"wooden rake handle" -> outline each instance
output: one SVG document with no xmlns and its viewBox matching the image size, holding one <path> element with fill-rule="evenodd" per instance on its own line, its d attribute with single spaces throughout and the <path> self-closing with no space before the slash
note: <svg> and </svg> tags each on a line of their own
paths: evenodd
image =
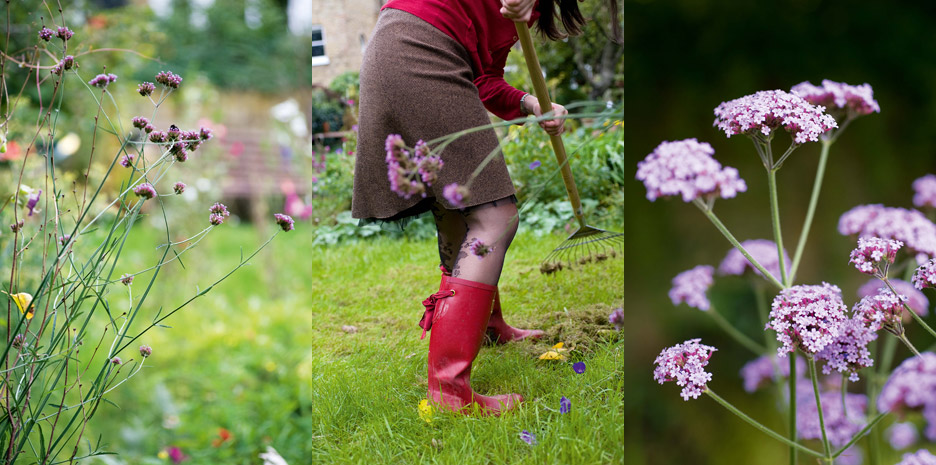
<svg viewBox="0 0 936 465">
<path fill-rule="evenodd" d="M 543 112 L 551 111 L 552 105 L 543 74 L 533 43 L 529 28 L 525 22 L 515 22 L 516 29 L 519 37 L 525 59 L 533 85 L 535 95 Z M 562 177 L 573 208 L 573 212 L 581 227 L 586 227 L 579 194 L 568 162 L 563 140 L 560 135 L 550 135 L 550 139 L 553 150 L 561 170 Z"/>
</svg>

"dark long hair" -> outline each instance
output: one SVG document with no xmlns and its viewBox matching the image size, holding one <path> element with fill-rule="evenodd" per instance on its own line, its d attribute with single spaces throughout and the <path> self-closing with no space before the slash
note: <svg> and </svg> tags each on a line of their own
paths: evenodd
<svg viewBox="0 0 936 465">
<path fill-rule="evenodd" d="M 578 7 L 578 0 L 539 0 L 537 8 L 540 14 L 537 24 L 537 29 L 544 37 L 554 40 L 563 39 L 570 35 L 580 35 L 586 21 Z M 618 17 L 619 13 L 618 6 L 618 0 L 608 0 L 609 11 L 612 25 L 611 40 L 619 43 L 621 36 L 621 32 Z M 564 30 L 560 30 L 555 20 L 558 15 Z M 559 11 L 557 15 L 555 7 L 558 1 Z"/>
</svg>

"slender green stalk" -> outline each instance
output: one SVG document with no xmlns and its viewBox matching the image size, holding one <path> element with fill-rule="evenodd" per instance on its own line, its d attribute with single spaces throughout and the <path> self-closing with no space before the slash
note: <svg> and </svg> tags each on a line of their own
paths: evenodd
<svg viewBox="0 0 936 465">
<path fill-rule="evenodd" d="M 899 334 L 901 335 L 897 336 L 899 340 L 907 346 L 917 357 L 921 357 L 921 354 L 919 352 L 912 344 L 907 338 L 905 334 Z"/>
<path fill-rule="evenodd" d="M 795 441 L 797 437 L 797 427 L 796 423 L 797 409 L 797 386 L 796 381 L 797 377 L 796 366 L 796 352 L 788 354 L 789 362 L 789 374 L 788 381 L 789 401 L 788 405 L 789 413 L 789 435 L 791 439 Z M 790 465 L 796 465 L 798 459 L 796 449 L 791 446 L 790 451 Z"/>
<path fill-rule="evenodd" d="M 813 357 L 807 357 L 807 362 L 809 367 L 814 393 L 816 403 L 819 422 L 822 435 L 822 442 L 826 457 L 831 457 L 831 449 L 824 424 L 824 417 L 820 397 L 820 392 L 818 384 L 818 375 Z M 825 461 L 831 462 L 831 458 Z"/>
<path fill-rule="evenodd" d="M 739 410 L 731 404 L 716 394 L 710 389 L 706 389 L 704 392 L 732 413 L 762 432 L 775 439 L 793 448 L 818 458 L 826 458 L 822 454 L 786 438 L 753 419 Z"/>
<path fill-rule="evenodd" d="M 784 289 L 785 287 L 781 282 L 768 271 L 754 258 L 747 251 L 730 232 L 714 213 L 711 208 L 708 208 L 699 198 L 693 201 L 715 226 L 737 250 L 742 253 L 757 270 L 761 272 L 767 281 L 768 281 L 779 289 Z"/>
<path fill-rule="evenodd" d="M 768 171 L 768 185 L 770 197 L 770 202 L 771 218 L 774 236 L 778 251 L 778 258 L 781 282 L 786 286 L 790 286 L 790 281 L 786 269 L 786 265 L 784 257 L 784 248 L 783 244 L 779 213 L 779 207 L 776 180 L 776 170 L 772 169 Z"/>
<path fill-rule="evenodd" d="M 805 247 L 814 217 L 823 181 L 830 148 L 833 141 L 825 139 L 821 140 L 822 147 L 811 196 L 800 236 L 797 245 L 789 274 L 791 282 L 795 280 L 796 273 Z"/>
<path fill-rule="evenodd" d="M 739 343 L 758 355 L 764 354 L 766 349 L 755 342 L 736 328 L 722 315 L 718 313 L 714 307 L 704 313 L 712 317 L 715 322 Z"/>
<path fill-rule="evenodd" d="M 865 426 L 862 430 L 855 434 L 851 440 L 832 455 L 832 459 L 839 457 L 844 452 L 858 441 L 883 419 L 890 412 L 883 412 L 874 417 L 874 419 Z M 876 458 L 872 456 L 872 463 L 876 463 Z"/>
</svg>

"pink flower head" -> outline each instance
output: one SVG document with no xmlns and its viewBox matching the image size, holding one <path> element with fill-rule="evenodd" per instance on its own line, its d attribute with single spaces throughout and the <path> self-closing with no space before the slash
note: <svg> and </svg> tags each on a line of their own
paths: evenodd
<svg viewBox="0 0 936 465">
<path fill-rule="evenodd" d="M 906 449 L 916 443 L 919 438 L 918 430 L 912 422 L 900 422 L 898 423 L 894 423 L 887 431 L 889 441 L 892 447 L 896 450 Z"/>
<path fill-rule="evenodd" d="M 733 198 L 737 193 L 746 191 L 747 187 L 735 168 L 729 167 L 724 168 L 712 157 L 714 150 L 709 143 L 700 143 L 695 138 L 671 142 L 663 142 L 638 165 L 636 178 L 644 183 L 647 190 L 647 198 L 652 201 L 659 197 L 680 195 L 686 203 L 701 197 L 710 198 Z"/>
<path fill-rule="evenodd" d="M 669 292 L 669 296 L 674 305 L 678 305 L 684 302 L 689 306 L 704 311 L 710 310 L 710 303 L 707 297 L 706 293 L 713 283 L 713 277 L 714 267 L 706 265 L 699 265 L 692 269 L 683 272 L 674 277 L 672 281 L 673 286 Z"/>
<path fill-rule="evenodd" d="M 851 252 L 849 263 L 853 264 L 860 272 L 882 278 L 886 276 L 889 265 L 894 263 L 897 251 L 903 246 L 903 242 L 892 239 L 884 239 L 876 237 L 860 237 L 857 244 L 857 248 Z"/>
<path fill-rule="evenodd" d="M 897 335 L 903 334 L 901 319 L 903 308 L 903 301 L 907 299 L 905 295 L 896 295 L 886 288 L 882 288 L 875 294 L 864 297 L 853 307 L 854 318 L 858 318 L 873 331 L 884 329 Z"/>
<path fill-rule="evenodd" d="M 150 124 L 150 121 L 145 117 L 141 116 L 137 116 L 132 119 L 132 124 L 135 128 L 142 129 L 146 127 L 146 126 Z"/>
<path fill-rule="evenodd" d="M 623 308 L 615 308 L 609 316 L 609 322 L 614 325 L 617 330 L 620 330 L 624 323 L 624 317 Z"/>
<path fill-rule="evenodd" d="M 843 404 L 842 393 L 838 391 L 828 391 L 820 393 L 820 402 L 822 407 L 824 423 L 829 442 L 836 447 L 841 447 L 848 443 L 866 424 L 865 413 L 867 405 L 867 397 L 862 394 L 847 393 L 844 400 L 845 408 L 843 412 Z M 821 439 L 822 435 L 815 398 L 810 388 L 809 395 L 801 398 L 803 405 L 797 409 L 797 429 L 801 437 L 805 439 Z"/>
<path fill-rule="evenodd" d="M 282 230 L 287 232 L 294 229 L 294 220 L 288 215 L 278 213 L 273 215 L 276 222 L 282 229 Z"/>
<path fill-rule="evenodd" d="M 821 87 L 815 86 L 807 81 L 794 86 L 791 90 L 793 94 L 803 98 L 812 104 L 824 106 L 829 113 L 838 116 L 852 117 L 869 114 L 873 112 L 880 113 L 880 107 L 878 103 L 873 97 L 873 90 L 868 83 L 856 86 L 823 79 Z"/>
<path fill-rule="evenodd" d="M 773 130 L 782 128 L 791 134 L 795 144 L 802 144 L 809 141 L 817 141 L 819 136 L 837 126 L 835 119 L 830 115 L 824 113 L 824 107 L 813 105 L 801 97 L 779 90 L 759 92 L 720 104 L 714 111 L 716 117 L 714 124 L 728 136 L 744 134 L 754 137 L 763 136 L 770 136 Z"/>
<path fill-rule="evenodd" d="M 849 380 L 854 382 L 860 380 L 856 372 L 861 369 L 869 367 L 873 365 L 870 352 L 867 347 L 870 342 L 877 339 L 877 333 L 866 325 L 862 317 L 856 315 L 839 323 L 838 336 L 820 352 L 816 354 L 816 360 L 826 360 L 822 373 L 829 375 L 834 370 L 840 373 L 849 373 Z"/>
<path fill-rule="evenodd" d="M 840 323 L 846 319 L 845 313 L 846 309 L 841 296 L 841 290 L 836 286 L 824 283 L 820 285 L 798 285 L 782 290 L 773 301 L 769 321 L 765 329 L 772 329 L 777 332 L 777 340 L 783 344 L 777 351 L 781 357 L 798 349 L 809 355 L 814 355 L 821 351 L 839 336 Z"/>
<path fill-rule="evenodd" d="M 106 88 L 109 84 L 114 82 L 117 80 L 117 76 L 113 74 L 108 73 L 104 74 L 100 74 L 88 82 L 89 85 L 96 87 L 102 88 Z"/>
<path fill-rule="evenodd" d="M 51 40 L 51 39 L 55 34 L 55 32 L 50 29 L 46 27 L 42 27 L 39 32 L 38 35 L 40 39 L 47 42 Z"/>
<path fill-rule="evenodd" d="M 899 279 L 888 279 L 899 295 L 905 297 L 904 301 L 910 308 L 920 316 L 924 316 L 928 315 L 929 303 L 927 297 L 910 283 Z M 859 288 L 857 293 L 859 298 L 887 293 L 893 295 L 889 289 L 877 278 L 873 278 Z M 908 314 L 904 319 L 909 316 Z"/>
<path fill-rule="evenodd" d="M 936 287 L 936 259 L 930 259 L 918 267 L 915 271 L 911 281 L 916 288 L 920 290 L 927 288 L 931 288 Z"/>
<path fill-rule="evenodd" d="M 168 141 L 168 134 L 163 131 L 155 131 L 155 130 L 149 133 L 149 140 L 154 143 L 164 143 Z"/>
<path fill-rule="evenodd" d="M 776 378 L 778 374 L 782 377 L 788 378 L 790 374 L 790 369 L 788 361 L 778 361 L 776 355 L 771 354 L 762 356 L 745 364 L 739 373 L 744 381 L 744 387 L 745 391 L 752 393 L 764 386 Z M 796 356 L 796 376 L 801 377 L 806 371 L 806 364 L 802 358 Z"/>
<path fill-rule="evenodd" d="M 134 193 L 138 196 L 144 199 L 151 199 L 157 195 L 155 188 L 149 183 L 142 183 L 134 189 Z"/>
<path fill-rule="evenodd" d="M 180 76 L 169 71 L 160 71 L 155 77 L 156 82 L 170 88 L 176 89 L 181 85 L 182 79 Z"/>
<path fill-rule="evenodd" d="M 145 345 L 141 345 L 139 348 L 140 353 L 142 357 L 146 358 L 152 355 L 152 348 L 149 346 Z"/>
<path fill-rule="evenodd" d="M 219 202 L 217 202 L 209 208 L 210 215 L 209 218 L 209 223 L 215 226 L 222 224 L 224 221 L 230 214 L 225 205 L 224 205 Z"/>
<path fill-rule="evenodd" d="M 919 254 L 924 254 L 931 258 L 936 256 L 936 226 L 919 211 L 910 209 L 887 207 L 877 204 L 854 207 L 839 218 L 838 230 L 843 235 L 871 236 L 886 239 L 892 239 L 900 241 L 910 250 Z"/>
<path fill-rule="evenodd" d="M 494 248 L 486 244 L 479 239 L 474 239 L 470 245 L 470 250 L 472 254 L 481 258 L 482 258 L 494 250 Z"/>
<path fill-rule="evenodd" d="M 931 440 L 936 440 L 936 355 L 931 352 L 924 352 L 919 356 L 913 356 L 907 359 L 891 373 L 878 398 L 878 407 L 880 411 L 891 411 L 900 413 L 906 410 L 921 411 L 928 424 L 924 435 Z"/>
<path fill-rule="evenodd" d="M 75 65 L 74 56 L 70 55 L 66 55 L 53 69 L 53 73 L 57 75 L 61 75 L 64 71 L 72 69 Z"/>
<path fill-rule="evenodd" d="M 443 190 L 443 198 L 456 208 L 464 208 L 469 195 L 468 187 L 454 183 L 446 186 Z"/>
<path fill-rule="evenodd" d="M 123 274 L 120 279 L 121 283 L 127 286 L 131 285 L 133 281 L 134 277 L 134 275 L 130 274 Z"/>
<path fill-rule="evenodd" d="M 776 243 L 772 241 L 763 239 L 753 239 L 740 242 L 746 251 L 769 272 L 776 277 L 780 277 L 779 258 Z M 719 266 L 718 270 L 721 275 L 742 275 L 746 271 L 750 270 L 759 275 L 762 275 L 744 255 L 736 248 L 732 248 L 726 255 Z M 789 269 L 791 261 L 789 256 L 784 249 L 784 260 L 786 269 Z"/>
<path fill-rule="evenodd" d="M 127 154 L 121 158 L 120 162 L 121 166 L 126 167 L 128 168 L 132 166 L 134 158 L 134 155 L 127 153 L 129 154 Z"/>
<path fill-rule="evenodd" d="M 209 140 L 214 137 L 211 129 L 207 127 L 200 127 L 198 134 L 198 138 L 203 141 L 205 141 Z"/>
<path fill-rule="evenodd" d="M 178 182 L 174 184 L 173 189 L 176 195 L 179 195 L 183 193 L 186 187 L 185 183 L 180 182 Z"/>
<path fill-rule="evenodd" d="M 669 381 L 676 381 L 677 385 L 683 387 L 681 396 L 686 402 L 691 398 L 696 399 L 707 388 L 706 383 L 712 379 L 711 373 L 706 373 L 704 369 L 716 348 L 698 343 L 702 339 L 691 339 L 675 346 L 664 349 L 656 359 L 654 363 L 657 365 L 654 371 L 654 379 L 660 384 Z"/>
<path fill-rule="evenodd" d="M 138 91 L 141 96 L 149 96 L 153 93 L 155 89 L 155 85 L 150 82 L 143 82 L 138 85 Z"/>
<path fill-rule="evenodd" d="M 913 204 L 917 207 L 927 207 L 936 208 L 936 175 L 928 174 L 915 180 L 912 184 L 914 191 Z"/>
<path fill-rule="evenodd" d="M 42 191 L 43 190 L 39 189 L 34 192 L 29 194 L 27 197 L 26 209 L 28 210 L 28 216 L 31 216 L 38 211 L 37 206 L 41 197 Z"/>
<path fill-rule="evenodd" d="M 66 41 L 71 38 L 75 33 L 67 27 L 61 26 L 57 28 L 56 35 L 64 41 Z"/>
</svg>

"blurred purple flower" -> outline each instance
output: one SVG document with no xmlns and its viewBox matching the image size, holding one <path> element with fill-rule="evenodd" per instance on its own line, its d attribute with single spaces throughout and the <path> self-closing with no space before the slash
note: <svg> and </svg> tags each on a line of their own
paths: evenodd
<svg viewBox="0 0 936 465">
<path fill-rule="evenodd" d="M 710 303 L 707 297 L 706 293 L 713 283 L 713 277 L 714 267 L 706 265 L 699 265 L 692 269 L 682 272 L 672 279 L 672 287 L 668 294 L 673 304 L 678 305 L 684 302 L 689 306 L 707 312 L 710 308 Z"/>
<path fill-rule="evenodd" d="M 609 316 L 609 322 L 614 325 L 617 330 L 620 330 L 621 326 L 622 326 L 624 321 L 624 317 L 623 308 L 616 308 Z"/>
<path fill-rule="evenodd" d="M 152 349 L 150 346 L 144 345 L 140 345 L 139 349 L 141 356 L 145 358 L 151 356 L 152 354 Z"/>
<path fill-rule="evenodd" d="M 446 186 L 443 190 L 443 198 L 456 208 L 464 208 L 469 194 L 467 187 L 453 183 Z"/>
<path fill-rule="evenodd" d="M 744 381 L 744 388 L 746 392 L 752 393 L 776 379 L 777 374 L 784 378 L 788 378 L 790 374 L 790 366 L 788 360 L 778 361 L 776 354 L 768 354 L 753 360 L 745 364 L 739 373 Z M 804 361 L 801 357 L 796 357 L 796 372 L 798 377 L 802 377 L 806 370 L 806 365 Z"/>
<path fill-rule="evenodd" d="M 39 38 L 44 41 L 50 41 L 51 39 L 55 34 L 55 32 L 50 29 L 46 27 L 42 27 L 39 31 L 38 34 Z"/>
<path fill-rule="evenodd" d="M 583 362 L 577 362 L 573 364 L 573 369 L 575 373 L 582 374 L 586 371 L 586 364 Z"/>
<path fill-rule="evenodd" d="M 61 40 L 65 41 L 73 37 L 74 32 L 67 27 L 62 26 L 57 28 L 56 34 Z"/>
<path fill-rule="evenodd" d="M 844 406 L 847 411 L 843 411 L 843 399 L 841 391 L 827 391 L 820 394 L 824 422 L 827 436 L 830 443 L 836 447 L 844 446 L 852 439 L 853 435 L 859 432 L 866 424 L 865 413 L 867 405 L 867 397 L 862 394 L 848 393 L 845 398 Z M 802 438 L 807 439 L 822 439 L 822 431 L 820 427 L 817 408 L 814 394 L 811 389 L 800 397 L 797 415 L 797 428 Z"/>
<path fill-rule="evenodd" d="M 639 162 L 636 178 L 644 183 L 647 190 L 647 198 L 653 202 L 660 197 L 675 196 L 680 195 L 684 202 L 690 202 L 698 198 L 734 198 L 737 193 L 746 191 L 747 187 L 735 168 L 728 167 L 724 168 L 712 157 L 714 150 L 709 143 L 700 143 L 695 138 L 678 141 L 663 142 L 643 160 Z"/>
<path fill-rule="evenodd" d="M 921 449 L 916 452 L 904 454 L 901 461 L 894 465 L 936 465 L 936 455 L 934 455 L 926 449 Z"/>
<path fill-rule="evenodd" d="M 541 166 L 541 162 L 538 160 L 536 160 L 529 164 L 529 169 L 532 170 L 533 170 Z"/>
<path fill-rule="evenodd" d="M 772 241 L 763 239 L 754 239 L 741 242 L 741 244 L 748 253 L 769 272 L 776 277 L 780 276 L 779 258 L 776 243 Z M 718 270 L 721 275 L 741 275 L 746 271 L 750 270 L 758 275 L 762 275 L 738 249 L 732 248 L 727 254 L 719 266 Z M 791 261 L 789 256 L 785 250 L 783 251 L 785 268 L 789 270 Z"/>
<path fill-rule="evenodd" d="M 929 308 L 929 302 L 926 296 L 919 290 L 914 287 L 911 283 L 897 279 L 889 279 L 890 283 L 894 287 L 898 294 L 906 297 L 906 302 L 911 309 L 921 316 L 928 316 Z M 890 291 L 878 278 L 873 278 L 859 288 L 858 293 L 858 298 L 877 295 L 877 294 Z"/>
<path fill-rule="evenodd" d="M 915 180 L 912 184 L 914 191 L 913 204 L 917 207 L 936 207 L 936 175 L 928 174 Z"/>
<path fill-rule="evenodd" d="M 156 82 L 170 88 L 177 89 L 183 80 L 180 76 L 169 71 L 160 71 L 155 77 Z"/>
<path fill-rule="evenodd" d="M 873 99 L 873 91 L 870 85 L 866 83 L 858 86 L 823 79 L 821 87 L 813 85 L 807 81 L 794 86 L 791 90 L 793 94 L 803 98 L 813 105 L 821 105 L 826 107 L 826 111 L 839 119 L 843 117 L 852 117 L 869 114 L 873 112 L 880 112 L 880 107 L 877 101 Z"/>
<path fill-rule="evenodd" d="M 178 182 L 174 184 L 173 189 L 176 195 L 178 195 L 182 194 L 187 186 L 182 182 Z"/>
<path fill-rule="evenodd" d="M 533 434 L 526 430 L 522 430 L 520 434 L 520 439 L 529 445 L 535 445 L 537 442 L 535 434 Z"/>
<path fill-rule="evenodd" d="M 899 450 L 908 448 L 917 442 L 919 435 L 917 429 L 913 423 L 909 422 L 899 422 L 893 424 L 887 431 L 889 441 L 891 445 L 895 450 Z"/>
<path fill-rule="evenodd" d="M 27 200 L 26 207 L 28 210 L 28 216 L 32 216 L 34 214 L 37 205 L 41 196 L 42 190 L 40 189 L 33 193 L 28 195 Z"/>
<path fill-rule="evenodd" d="M 276 222 L 282 229 L 282 230 L 287 232 L 294 229 L 294 221 L 289 215 L 278 213 L 273 215 Z"/>
<path fill-rule="evenodd" d="M 936 225 L 918 210 L 888 207 L 878 204 L 856 206 L 840 216 L 838 224 L 839 234 L 846 235 L 870 236 L 901 241 L 909 249 L 915 252 L 925 254 L 930 258 L 936 257 Z"/>
<path fill-rule="evenodd" d="M 569 412 L 571 408 L 571 401 L 563 395 L 560 400 L 560 410 L 559 410 L 561 414 L 564 414 Z"/>
<path fill-rule="evenodd" d="M 109 84 L 114 82 L 117 80 L 117 76 L 114 74 L 106 73 L 104 74 L 100 74 L 88 82 L 89 85 L 101 88 L 106 88 Z"/>
<path fill-rule="evenodd" d="M 883 388 L 877 400 L 879 411 L 888 412 L 902 413 L 906 410 L 921 411 L 928 424 L 924 435 L 931 441 L 936 440 L 936 388 L 936 354 L 929 352 L 924 352 L 919 356 L 913 356 L 905 360 L 893 371 Z"/>
</svg>

